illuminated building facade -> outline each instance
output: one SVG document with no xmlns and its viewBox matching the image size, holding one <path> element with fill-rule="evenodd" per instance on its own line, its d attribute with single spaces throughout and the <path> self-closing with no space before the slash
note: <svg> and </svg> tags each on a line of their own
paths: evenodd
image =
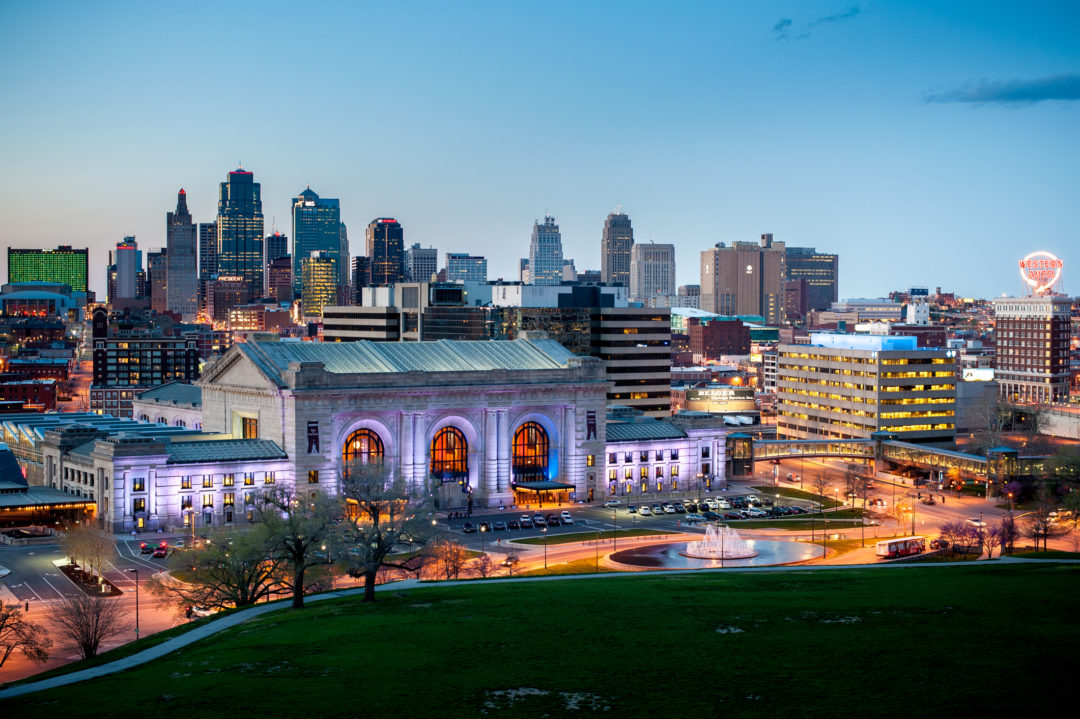
<svg viewBox="0 0 1080 719">
<path fill-rule="evenodd" d="M 369 261 L 369 286 L 375 287 L 388 286 L 405 280 L 405 253 L 402 225 L 394 218 L 376 218 L 366 227 L 366 248 Z"/>
<path fill-rule="evenodd" d="M 602 233 L 601 248 L 601 259 L 602 263 L 601 278 L 604 283 L 631 286 L 632 249 L 634 245 L 633 231 L 630 218 L 618 208 L 607 216 Z"/>
<path fill-rule="evenodd" d="M 778 348 L 776 389 L 778 436 L 795 439 L 837 438 L 842 439 L 866 439 L 879 430 L 895 433 L 900 441 L 950 443 L 955 439 L 956 407 L 956 359 L 954 350 L 919 348 L 915 337 L 812 333 L 809 345 L 780 344 Z"/>
<path fill-rule="evenodd" d="M 562 282 L 563 262 L 563 254 L 559 226 L 551 215 L 546 215 L 542 224 L 537 220 L 533 226 L 528 263 L 529 271 L 529 284 L 536 285 L 558 285 Z"/>
<path fill-rule="evenodd" d="M 27 249 L 8 248 L 8 283 L 35 282 L 63 283 L 70 286 L 73 292 L 87 292 L 88 264 L 88 248 L 75 249 L 70 246 L 61 245 L 55 250 Z"/>
<path fill-rule="evenodd" d="M 197 225 L 193 222 L 187 205 L 186 192 L 181 188 L 178 193 L 176 211 L 167 213 L 166 224 L 167 241 L 166 248 L 166 303 L 167 309 L 180 315 L 187 321 L 193 320 L 198 311 L 199 281 L 197 253 L 198 249 Z"/>
<path fill-rule="evenodd" d="M 810 310 L 827 310 L 838 298 L 838 255 L 819 252 L 814 248 L 798 247 L 787 247 L 786 251 L 785 264 L 786 280 L 798 287 L 801 280 L 805 280 L 805 307 L 802 314 Z"/>
<path fill-rule="evenodd" d="M 261 185 L 253 181 L 253 173 L 240 169 L 228 173 L 227 181 L 220 183 L 218 210 L 216 225 L 217 241 L 216 270 L 219 275 L 241 277 L 247 286 L 248 296 L 254 298 L 262 296 L 264 288 L 264 224 L 261 199 Z"/>
<path fill-rule="evenodd" d="M 995 316 L 995 378 L 998 383 L 1000 396 L 1009 401 L 1031 403 L 1063 403 L 1068 401 L 1070 378 L 1069 359 L 1071 330 L 1070 321 L 1070 298 L 1060 295 L 1037 295 L 1028 297 L 1001 298 L 993 300 Z"/>
<path fill-rule="evenodd" d="M 701 253 L 700 280 L 700 309 L 723 315 L 760 315 L 769 325 L 780 325 L 784 318 L 785 246 L 783 242 L 774 242 L 772 234 L 763 234 L 759 244 L 738 241 L 729 247 L 722 243 Z"/>
<path fill-rule="evenodd" d="M 487 258 L 480 256 L 473 256 L 466 253 L 446 253 L 446 282 L 487 282 Z"/>
<path fill-rule="evenodd" d="M 310 258 L 313 252 L 325 252 L 325 257 L 334 260 L 335 268 L 341 267 L 341 239 L 340 204 L 338 199 L 320 198 L 309 186 L 293 200 L 292 216 L 293 230 L 293 262 L 294 294 L 300 297 L 303 288 L 302 265 L 305 259 Z M 341 283 L 341 277 L 335 283 Z"/>
<path fill-rule="evenodd" d="M 310 317 L 317 317 L 321 315 L 324 307 L 330 305 L 334 305 L 337 300 L 338 274 L 337 262 L 329 253 L 322 251 L 312 251 L 309 256 L 303 258 L 301 265 L 302 281 L 301 304 L 304 315 Z"/>
</svg>

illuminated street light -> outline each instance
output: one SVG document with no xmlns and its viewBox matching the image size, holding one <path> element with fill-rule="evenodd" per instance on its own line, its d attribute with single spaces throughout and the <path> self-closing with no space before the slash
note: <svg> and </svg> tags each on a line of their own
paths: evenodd
<svg viewBox="0 0 1080 719">
<path fill-rule="evenodd" d="M 544 538 L 544 565 L 545 571 L 547 568 L 547 528 L 545 527 L 540 529 L 542 533 Z"/>
<path fill-rule="evenodd" d="M 135 602 L 135 634 L 136 642 L 139 638 L 139 580 L 138 576 L 139 570 L 134 568 L 126 570 L 135 575 L 135 595 L 136 593 Z"/>
</svg>

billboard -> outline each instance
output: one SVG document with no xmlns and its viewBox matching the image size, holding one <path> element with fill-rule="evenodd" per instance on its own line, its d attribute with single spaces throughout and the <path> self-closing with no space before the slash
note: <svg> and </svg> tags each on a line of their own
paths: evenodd
<svg viewBox="0 0 1080 719">
<path fill-rule="evenodd" d="M 1019 268 L 1022 279 L 1030 286 L 1035 294 L 1046 294 L 1050 289 L 1060 278 L 1063 265 L 1063 261 L 1047 251 L 1036 251 L 1029 254 L 1019 262 Z"/>
<path fill-rule="evenodd" d="M 962 381 L 994 381 L 994 369 L 986 368 L 965 368 L 962 372 Z"/>
</svg>

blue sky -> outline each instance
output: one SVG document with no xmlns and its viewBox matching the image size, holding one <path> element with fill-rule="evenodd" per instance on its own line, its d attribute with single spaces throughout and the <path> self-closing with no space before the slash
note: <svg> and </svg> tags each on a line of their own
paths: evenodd
<svg viewBox="0 0 1080 719">
<path fill-rule="evenodd" d="M 289 200 L 308 183 L 321 195 L 340 198 L 354 254 L 363 252 L 363 227 L 375 216 L 395 216 L 404 224 L 406 242 L 487 255 L 491 277 L 515 277 L 517 258 L 527 255 L 532 220 L 552 212 L 562 227 L 565 253 L 581 268 L 598 268 L 602 220 L 617 202 L 631 215 L 637 240 L 675 243 L 679 283 L 697 283 L 699 252 L 719 241 L 755 240 L 760 234 L 841 254 L 841 296 L 854 298 L 919 284 L 982 297 L 1021 290 L 1015 259 L 1035 249 L 1048 249 L 1065 259 L 1064 290 L 1080 291 L 1069 279 L 1079 246 L 1076 195 L 1080 182 L 1080 6 L 1074 3 L 900 2 L 348 3 L 0 3 L 0 168 L 0 212 L 8 246 L 48 248 L 60 243 L 91 247 L 93 286 L 103 293 L 105 252 L 127 233 L 146 249 L 164 245 L 164 221 L 182 185 L 197 221 L 213 219 L 219 182 L 241 161 L 262 184 L 265 214 L 290 235 Z"/>
</svg>

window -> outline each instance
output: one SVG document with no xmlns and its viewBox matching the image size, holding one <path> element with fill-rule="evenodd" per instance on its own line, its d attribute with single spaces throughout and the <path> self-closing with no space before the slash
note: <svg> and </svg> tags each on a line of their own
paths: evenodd
<svg viewBox="0 0 1080 719">
<path fill-rule="evenodd" d="M 234 486 L 234 474 L 230 473 L 224 475 L 223 482 L 223 486 L 230 487 Z"/>
<path fill-rule="evenodd" d="M 701 448 L 701 459 L 710 459 L 710 447 L 705 446 Z"/>
<path fill-rule="evenodd" d="M 202 497 L 202 505 L 204 510 L 208 508 L 212 509 L 214 502 L 213 503 L 214 496 L 211 494 L 204 494 Z"/>
<path fill-rule="evenodd" d="M 181 479 L 181 489 L 191 489 L 192 487 L 191 476 L 182 476 Z"/>
<path fill-rule="evenodd" d="M 225 492 L 224 495 L 224 506 L 234 506 L 235 502 L 235 493 L 231 492 Z"/>
<path fill-rule="evenodd" d="M 617 463 L 617 453 L 608 453 L 608 462 L 609 464 L 613 464 Z"/>
<path fill-rule="evenodd" d="M 145 477 L 137 476 L 132 478 L 132 491 L 140 492 L 145 491 Z"/>
<path fill-rule="evenodd" d="M 625 468 L 624 473 L 624 479 L 629 482 L 633 477 L 633 473 L 631 468 Z"/>
<path fill-rule="evenodd" d="M 632 463 L 633 461 L 633 453 L 631 452 L 627 452 L 625 453 L 624 454 L 624 463 Z"/>
<path fill-rule="evenodd" d="M 648 462 L 649 460 L 649 452 L 647 451 L 642 451 L 640 454 L 640 458 L 641 462 Z"/>
<path fill-rule="evenodd" d="M 146 498 L 137 498 L 133 500 L 133 514 L 145 513 L 146 502 Z"/>
<path fill-rule="evenodd" d="M 662 450 L 656 450 L 655 453 L 655 460 L 658 461 L 663 461 L 664 457 L 664 451 Z"/>
<path fill-rule="evenodd" d="M 275 471 L 265 472 L 264 484 L 273 484 L 276 482 Z"/>
<path fill-rule="evenodd" d="M 609 481 L 617 481 L 617 469 L 609 469 L 608 475 Z"/>
<path fill-rule="evenodd" d="M 319 482 L 319 470 L 308 470 L 308 484 L 314 484 Z"/>
<path fill-rule="evenodd" d="M 192 508 L 193 500 L 191 495 L 181 496 L 181 510 L 188 509 Z"/>
<path fill-rule="evenodd" d="M 673 478 L 678 477 L 680 473 L 679 470 L 679 465 L 671 465 L 669 468 L 669 475 Z"/>
<path fill-rule="evenodd" d="M 663 468 L 662 466 L 657 466 L 655 469 L 655 478 L 660 479 L 664 477 L 664 473 Z"/>
<path fill-rule="evenodd" d="M 586 458 L 586 466 L 591 467 L 595 466 L 595 455 L 589 454 Z"/>
<path fill-rule="evenodd" d="M 443 427 L 433 438 L 430 450 L 430 472 L 433 477 L 443 480 L 468 476 L 468 445 L 464 434 L 455 427 Z"/>
<path fill-rule="evenodd" d="M 366 465 L 383 461 L 384 453 L 383 442 L 377 433 L 370 429 L 362 428 L 352 433 L 346 440 L 344 444 L 342 457 L 346 476 L 350 467 L 356 464 Z"/>
<path fill-rule="evenodd" d="M 546 478 L 548 468 L 549 448 L 548 435 L 542 426 L 535 422 L 526 422 L 514 434 L 512 449 L 512 463 L 514 475 L 526 479 L 541 479 Z"/>
<path fill-rule="evenodd" d="M 245 486 L 253 486 L 254 484 L 255 472 L 244 472 L 243 482 Z"/>
<path fill-rule="evenodd" d="M 708 463 L 703 463 L 701 466 L 702 470 L 702 474 L 707 475 L 711 474 L 711 465 Z"/>
<path fill-rule="evenodd" d="M 640 470 L 640 476 L 642 480 L 646 480 L 649 476 L 649 469 L 645 466 L 641 466 L 639 472 Z"/>
<path fill-rule="evenodd" d="M 203 479 L 202 484 L 203 488 L 213 488 L 213 475 L 203 475 Z"/>
<path fill-rule="evenodd" d="M 247 439 L 254 439 L 258 437 L 258 422 L 257 418 L 243 417 L 241 420 L 242 438 Z"/>
</svg>

